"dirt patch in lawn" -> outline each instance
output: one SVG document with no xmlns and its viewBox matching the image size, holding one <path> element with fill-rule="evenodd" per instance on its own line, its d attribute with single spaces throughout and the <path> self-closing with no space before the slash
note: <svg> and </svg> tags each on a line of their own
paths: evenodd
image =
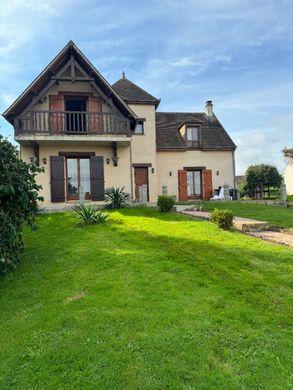
<svg viewBox="0 0 293 390">
<path fill-rule="evenodd" d="M 68 303 L 79 300 L 85 296 L 86 294 L 86 292 L 84 291 L 82 291 L 72 296 L 67 298 L 65 302 Z"/>
</svg>

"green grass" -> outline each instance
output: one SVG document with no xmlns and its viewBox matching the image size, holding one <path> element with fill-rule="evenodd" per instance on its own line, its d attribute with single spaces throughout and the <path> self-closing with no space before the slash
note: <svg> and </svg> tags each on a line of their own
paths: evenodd
<svg viewBox="0 0 293 390">
<path fill-rule="evenodd" d="M 271 226 L 276 227 L 284 228 L 293 229 L 293 207 L 285 208 L 275 205 L 265 205 L 249 203 L 239 202 L 227 202 L 218 201 L 214 202 L 202 202 L 204 210 L 211 210 L 215 208 L 221 209 L 225 209 L 227 208 L 232 211 L 235 216 L 256 219 L 265 221 L 269 222 Z"/>
<path fill-rule="evenodd" d="M 175 213 L 161 214 L 153 209 L 133 208 L 112 213 L 107 223 L 88 227 L 76 227 L 77 221 L 72 213 L 43 215 L 38 218 L 39 230 L 34 232 L 27 229 L 25 233 L 26 250 L 22 263 L 15 272 L 0 280 L 0 389 L 43 389 L 240 389 L 290 389 L 290 371 L 292 367 L 292 292 L 291 288 L 293 251 L 288 248 L 268 243 L 240 233 L 220 231 L 213 223 L 191 220 Z"/>
</svg>

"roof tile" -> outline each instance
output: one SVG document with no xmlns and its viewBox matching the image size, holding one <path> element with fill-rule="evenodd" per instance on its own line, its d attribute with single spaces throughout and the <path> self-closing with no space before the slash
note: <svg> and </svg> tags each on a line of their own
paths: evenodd
<svg viewBox="0 0 293 390">
<path fill-rule="evenodd" d="M 186 150 L 186 145 L 179 131 L 180 127 L 185 123 L 199 123 L 201 128 L 201 148 L 204 150 L 226 150 L 235 150 L 236 146 L 215 115 L 209 117 L 204 113 L 188 113 L 166 112 L 156 112 L 156 135 L 157 149 L 179 149 Z"/>
</svg>

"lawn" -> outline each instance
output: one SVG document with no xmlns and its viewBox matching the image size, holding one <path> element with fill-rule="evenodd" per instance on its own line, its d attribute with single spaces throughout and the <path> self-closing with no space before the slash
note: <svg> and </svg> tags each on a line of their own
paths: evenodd
<svg viewBox="0 0 293 390">
<path fill-rule="evenodd" d="M 204 210 L 212 210 L 213 208 L 224 209 L 228 208 L 232 211 L 235 216 L 250 218 L 261 220 L 269 222 L 271 226 L 275 227 L 286 228 L 293 230 L 293 207 L 285 208 L 275 205 L 265 205 L 240 202 L 233 201 L 229 202 L 215 201 L 217 202 L 202 202 Z"/>
<path fill-rule="evenodd" d="M 292 276 L 293 249 L 269 243 L 235 232 L 220 231 L 214 224 L 204 221 L 196 221 L 175 213 L 163 214 L 148 208 L 132 208 L 113 212 L 106 224 L 81 228 L 76 226 L 76 219 L 72 213 L 41 215 L 38 219 L 39 230 L 33 231 L 27 229 L 24 236 L 26 249 L 22 263 L 15 272 L 0 280 L 0 388 L 28 390 L 63 389 L 283 389 L 290 388 L 292 361 Z"/>
</svg>

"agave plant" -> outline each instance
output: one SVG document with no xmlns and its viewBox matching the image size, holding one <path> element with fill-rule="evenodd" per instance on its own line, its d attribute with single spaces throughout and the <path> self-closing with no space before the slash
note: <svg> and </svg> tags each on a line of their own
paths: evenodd
<svg viewBox="0 0 293 390">
<path fill-rule="evenodd" d="M 81 225 L 85 225 L 96 224 L 104 222 L 108 217 L 107 213 L 106 215 L 102 210 L 99 210 L 94 206 L 82 204 L 77 204 L 73 206 L 73 210 L 78 216 L 80 220 Z"/>
<path fill-rule="evenodd" d="M 114 209 L 118 209 L 126 206 L 128 201 L 130 200 L 130 194 L 124 191 L 125 187 L 116 187 L 118 188 L 112 187 L 110 187 L 105 189 L 105 199 L 107 204 L 107 208 Z"/>
</svg>

